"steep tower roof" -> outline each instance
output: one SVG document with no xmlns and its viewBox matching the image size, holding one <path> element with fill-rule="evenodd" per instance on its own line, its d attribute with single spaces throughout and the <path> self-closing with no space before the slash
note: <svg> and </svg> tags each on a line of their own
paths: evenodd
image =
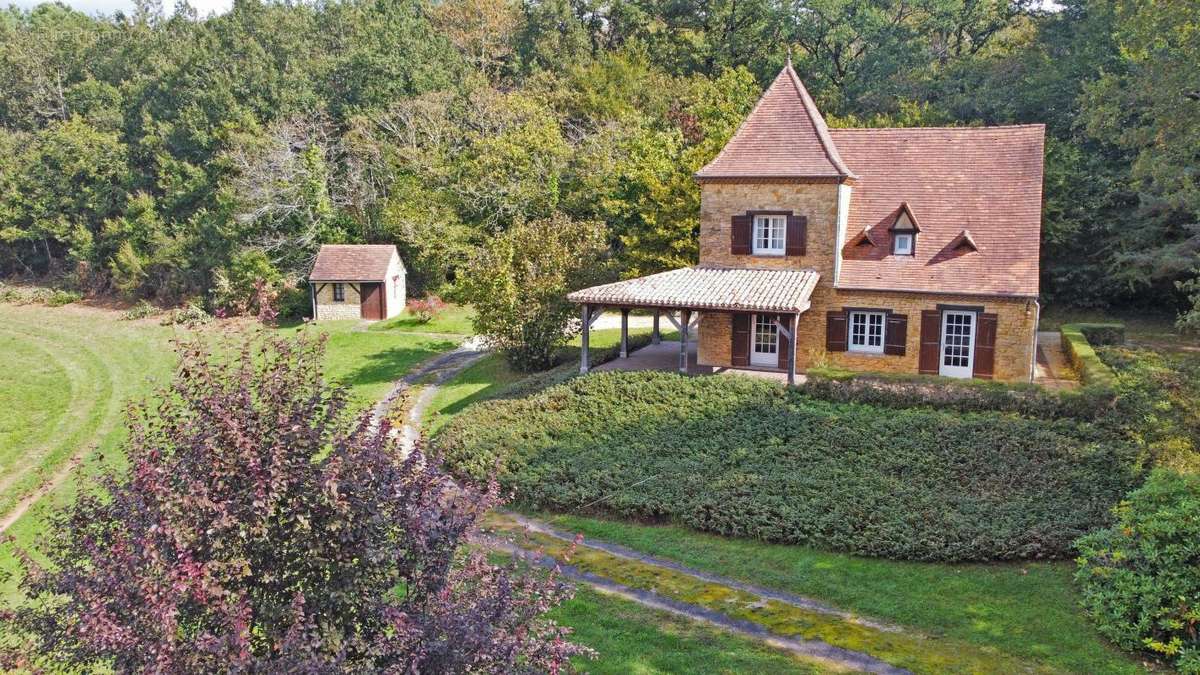
<svg viewBox="0 0 1200 675">
<path fill-rule="evenodd" d="M 846 178 L 854 175 L 842 160 L 821 114 L 789 61 L 759 100 L 752 111 L 716 158 L 695 174 L 698 179 L 730 178 Z"/>
</svg>

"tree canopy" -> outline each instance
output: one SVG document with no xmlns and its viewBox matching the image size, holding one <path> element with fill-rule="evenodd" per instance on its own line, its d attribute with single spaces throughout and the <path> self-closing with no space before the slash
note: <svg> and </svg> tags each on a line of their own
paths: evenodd
<svg viewBox="0 0 1200 675">
<path fill-rule="evenodd" d="M 265 260 L 277 285 L 302 275 L 320 243 L 385 242 L 399 245 L 418 291 L 451 286 L 469 253 L 514 223 L 559 216 L 603 223 L 608 244 L 628 276 L 695 261 L 699 192 L 690 175 L 717 152 L 789 53 L 831 124 L 884 126 L 1043 123 L 1048 126 L 1043 245 L 1043 295 L 1051 302 L 1085 305 L 1146 304 L 1188 310 L 1200 296 L 1200 198 L 1194 169 L 1200 152 L 1200 49 L 1194 9 L 1188 1 L 1067 0 L 1050 10 L 1028 0 L 850 0 L 742 1 L 366 0 L 314 4 L 239 0 L 226 14 L 201 17 L 184 2 L 169 16 L 149 2 L 132 14 L 91 17 L 54 4 L 0 11 L 0 273 L 59 276 L 85 290 L 175 301 L 199 296 L 214 307 L 247 303 L 218 284 Z"/>
</svg>

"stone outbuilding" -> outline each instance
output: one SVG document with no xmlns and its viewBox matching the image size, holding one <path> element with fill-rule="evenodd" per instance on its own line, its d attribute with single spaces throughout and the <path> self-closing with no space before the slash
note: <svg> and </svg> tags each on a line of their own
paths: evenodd
<svg viewBox="0 0 1200 675">
<path fill-rule="evenodd" d="M 360 319 L 367 320 L 380 320 L 394 317 L 403 310 L 406 300 L 406 270 L 394 245 L 323 245 L 318 254 L 309 278 L 314 320 Z"/>
</svg>

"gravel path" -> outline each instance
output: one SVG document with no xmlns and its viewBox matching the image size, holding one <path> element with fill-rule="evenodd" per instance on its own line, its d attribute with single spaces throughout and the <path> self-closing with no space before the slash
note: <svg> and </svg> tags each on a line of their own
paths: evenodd
<svg viewBox="0 0 1200 675">
<path fill-rule="evenodd" d="M 424 385 L 409 408 L 403 425 L 392 431 L 400 437 L 402 452 L 407 455 L 420 437 L 421 421 L 437 387 L 485 355 L 488 351 L 479 337 L 470 337 L 454 350 L 425 362 L 396 381 L 387 395 L 373 408 L 372 419 L 374 424 L 378 425 L 397 400 L 414 386 Z"/>
<path fill-rule="evenodd" d="M 634 588 L 586 571 L 542 553 L 523 548 L 503 538 L 487 535 L 478 535 L 476 542 L 489 548 L 509 554 L 526 562 L 548 568 L 557 568 L 563 576 L 576 582 L 585 584 L 600 592 L 620 597 L 646 607 L 667 612 L 758 640 L 773 647 L 828 664 L 838 669 L 889 675 L 909 675 L 911 671 L 891 665 L 868 654 L 834 646 L 822 641 L 777 635 L 758 623 L 729 616 L 716 610 L 664 596 L 649 590 Z M 670 568 L 708 581 L 714 577 L 673 564 Z M 591 541 L 579 544 L 607 551 L 610 545 Z M 768 591 L 772 598 L 777 599 L 786 594 Z M 533 523 L 542 528 L 547 526 L 528 519 L 521 519 L 527 523 Z M 811 601 L 804 601 L 803 609 L 812 609 Z M 744 588 L 740 583 L 736 588 Z"/>
</svg>

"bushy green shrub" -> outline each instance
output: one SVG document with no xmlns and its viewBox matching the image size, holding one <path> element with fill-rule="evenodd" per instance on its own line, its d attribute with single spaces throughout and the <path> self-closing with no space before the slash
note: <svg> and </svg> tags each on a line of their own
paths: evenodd
<svg viewBox="0 0 1200 675">
<path fill-rule="evenodd" d="M 299 284 L 285 284 L 279 291 L 276 302 L 279 319 L 299 319 L 312 316 L 312 300 L 308 283 Z"/>
<path fill-rule="evenodd" d="M 572 511 L 607 512 L 642 519 L 670 519 L 716 533 L 819 546 L 874 556 L 927 560 L 976 560 L 1057 557 L 1068 553 L 1074 539 L 1111 521 L 1110 509 L 1139 479 L 1138 446 L 1104 427 L 1071 419 L 1037 420 L 1011 414 L 946 412 L 928 408 L 893 409 L 825 401 L 769 382 L 736 376 L 692 378 L 661 372 L 612 373 L 576 378 L 525 399 L 489 402 L 471 407 L 446 426 L 435 441 L 453 468 L 479 478 L 500 463 L 502 482 L 524 506 Z"/>
<path fill-rule="evenodd" d="M 154 314 L 158 309 L 146 300 L 141 300 L 125 311 L 123 315 L 123 320 L 136 320 L 145 318 Z"/>
<path fill-rule="evenodd" d="M 1116 345 L 1121 345 L 1125 343 L 1125 325 L 1121 323 L 1080 323 L 1076 325 L 1093 347 Z"/>
<path fill-rule="evenodd" d="M 82 295 L 80 293 L 73 291 L 58 289 L 52 292 L 45 302 L 49 306 L 56 307 L 74 303 L 82 299 Z"/>
<path fill-rule="evenodd" d="M 1064 324 L 1059 328 L 1064 350 L 1084 385 L 1100 387 L 1111 387 L 1114 383 L 1113 372 L 1098 356 L 1088 336 L 1093 335 L 1104 344 L 1111 344 L 1119 338 L 1123 342 L 1124 328 L 1118 324 Z"/>
<path fill-rule="evenodd" d="M 1084 608 L 1102 634 L 1126 650 L 1147 650 L 1172 661 L 1183 673 L 1200 673 L 1200 477 L 1157 469 L 1142 487 L 1136 490 L 1114 510 L 1118 521 L 1111 527 L 1086 536 L 1077 543 L 1080 553 L 1076 578 L 1082 590 Z"/>
<path fill-rule="evenodd" d="M 556 352 L 578 328 L 579 308 L 566 299 L 566 293 L 605 280 L 610 272 L 609 245 L 603 224 L 595 221 L 575 221 L 561 213 L 550 218 L 515 224 L 493 238 L 474 256 L 460 280 L 464 296 L 476 310 L 473 327 L 518 370 L 530 372 L 552 367 Z"/>
<path fill-rule="evenodd" d="M 1100 347 L 1097 354 L 1115 373 L 1119 417 L 1148 449 L 1155 464 L 1184 472 L 1200 473 L 1200 355 L 1185 352 L 1169 353 L 1154 350 L 1119 347 Z"/>
<path fill-rule="evenodd" d="M 162 325 L 182 325 L 188 327 L 193 327 L 209 323 L 213 319 L 200 305 L 194 302 L 189 302 L 182 307 L 174 310 L 168 314 L 162 321 Z"/>
</svg>

